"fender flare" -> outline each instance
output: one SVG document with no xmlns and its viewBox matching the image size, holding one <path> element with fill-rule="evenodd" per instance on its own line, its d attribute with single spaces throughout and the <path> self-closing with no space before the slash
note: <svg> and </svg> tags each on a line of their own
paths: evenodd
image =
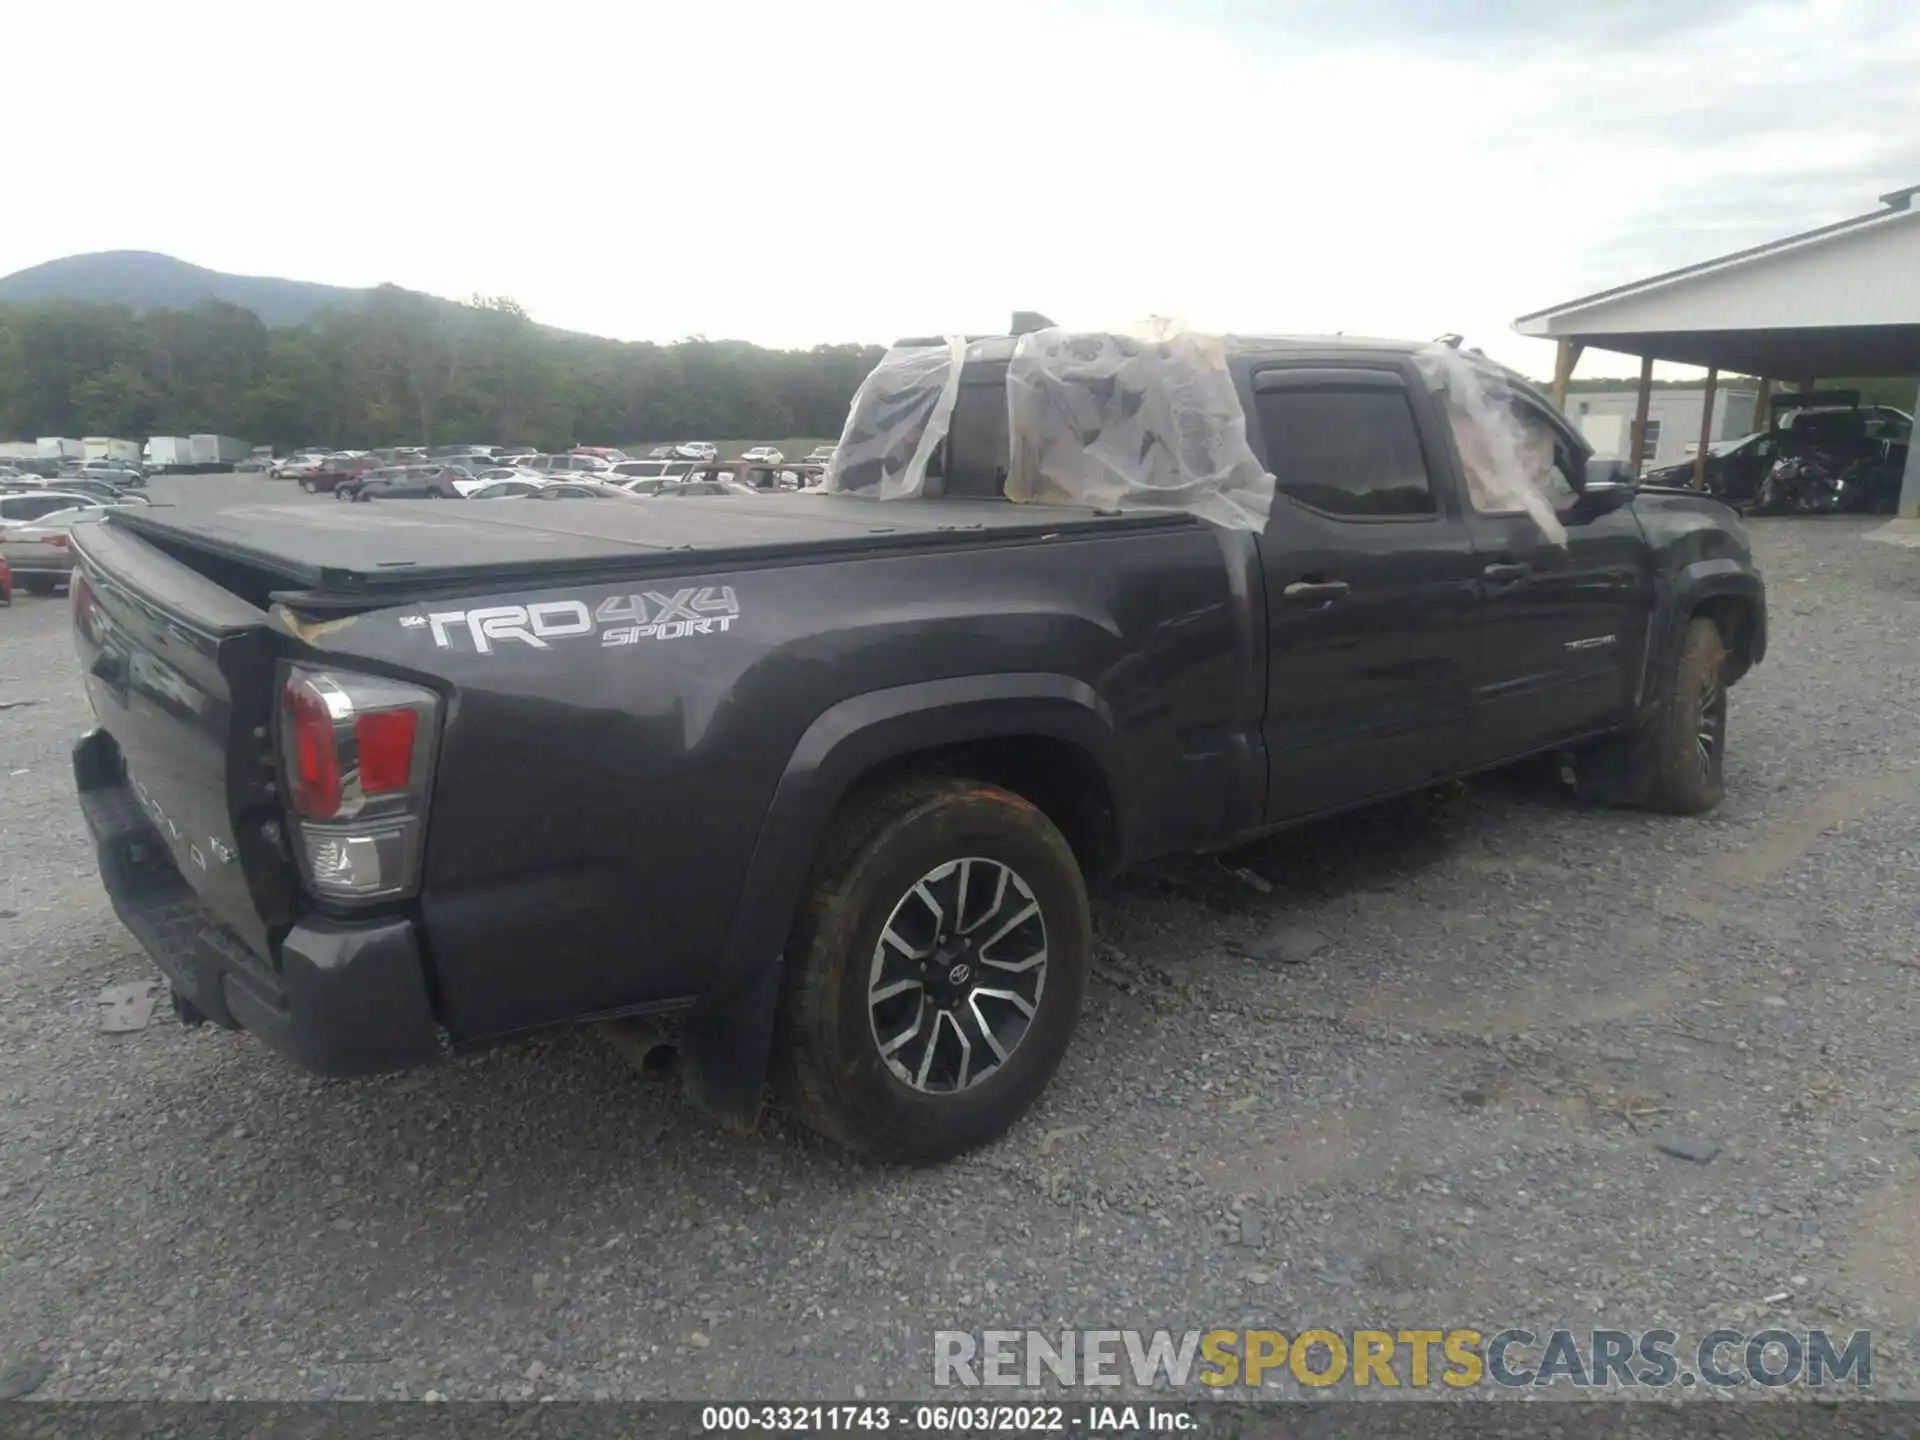
<svg viewBox="0 0 1920 1440">
<path fill-rule="evenodd" d="M 1122 851 L 1131 832 L 1132 814 L 1122 785 L 1117 732 L 1110 709 L 1087 682 L 1053 672 L 1017 672 L 930 681 L 856 695 L 829 707 L 808 726 L 788 758 L 743 877 L 729 938 L 715 965 L 708 998 L 688 1020 L 681 1050 L 688 1096 L 734 1130 L 750 1129 L 759 1112 L 773 1037 L 784 946 L 823 831 L 843 797 L 873 768 L 911 754 L 976 740 L 1031 734 L 1076 745 L 1099 766 L 1115 802 Z"/>
<path fill-rule="evenodd" d="M 1757 665 L 1763 660 L 1767 642 L 1765 588 L 1763 579 L 1745 564 L 1729 556 L 1692 561 L 1680 571 L 1676 588 L 1674 620 L 1670 633 L 1677 638 L 1680 620 L 1694 611 L 1702 602 L 1722 597 L 1731 597 L 1746 602 L 1753 616 L 1749 665 Z"/>
<path fill-rule="evenodd" d="M 1661 684 L 1672 664 L 1688 617 L 1703 602 L 1721 597 L 1733 597 L 1747 602 L 1753 614 L 1749 666 L 1758 664 L 1764 658 L 1767 638 L 1764 580 L 1745 563 L 1731 556 L 1698 558 L 1680 567 L 1674 575 L 1658 613 L 1646 659 L 1641 688 L 1641 711 L 1658 703 Z"/>
</svg>

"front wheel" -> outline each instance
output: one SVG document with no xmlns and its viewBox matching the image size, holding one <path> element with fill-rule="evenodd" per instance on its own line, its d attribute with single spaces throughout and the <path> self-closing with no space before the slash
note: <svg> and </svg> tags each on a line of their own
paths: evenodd
<svg viewBox="0 0 1920 1440">
<path fill-rule="evenodd" d="M 802 1122 L 828 1139 L 881 1160 L 919 1165 L 949 1159 L 1002 1135 L 1033 1105 L 1059 1064 L 1077 1022 L 1092 939 L 1084 882 L 1070 846 L 1044 813 L 1021 797 L 995 787 L 960 780 L 920 780 L 887 788 L 849 804 L 823 841 L 808 897 L 789 945 L 778 1057 L 782 1090 Z"/>
<path fill-rule="evenodd" d="M 1640 743 L 1647 748 L 1650 784 L 1645 803 L 1649 808 L 1677 815 L 1699 815 L 1716 808 L 1724 796 L 1724 771 L 1728 713 L 1728 692 L 1724 677 L 1727 656 L 1724 641 L 1716 624 L 1706 617 L 1696 617 L 1688 623 L 1668 694 Z"/>
</svg>

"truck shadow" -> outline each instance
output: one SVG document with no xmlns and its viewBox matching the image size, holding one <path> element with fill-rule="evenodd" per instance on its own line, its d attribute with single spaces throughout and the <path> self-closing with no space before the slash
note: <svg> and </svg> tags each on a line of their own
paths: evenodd
<svg viewBox="0 0 1920 1440">
<path fill-rule="evenodd" d="M 1176 897 L 1200 904 L 1210 911 L 1234 914 L 1269 908 L 1278 900 L 1335 898 L 1395 883 L 1445 863 L 1456 854 L 1463 838 L 1495 835 L 1529 811 L 1585 809 L 1558 784 L 1555 763 L 1537 759 L 1423 793 L 1397 797 L 1295 826 L 1213 855 L 1172 857 L 1121 875 L 1102 892 L 1099 901 L 1124 903 L 1155 897 Z"/>
</svg>

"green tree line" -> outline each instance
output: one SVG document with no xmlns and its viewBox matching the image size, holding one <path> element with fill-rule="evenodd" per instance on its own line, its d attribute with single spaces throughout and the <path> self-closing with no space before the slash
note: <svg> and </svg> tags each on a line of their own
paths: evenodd
<svg viewBox="0 0 1920 1440">
<path fill-rule="evenodd" d="M 580 443 L 839 434 L 854 389 L 881 356 L 879 346 L 836 345 L 795 352 L 693 338 L 669 344 L 628 343 L 561 332 L 537 325 L 510 299 L 481 297 L 459 305 L 386 285 L 356 307 L 325 310 L 304 326 L 268 329 L 252 311 L 213 301 L 189 309 L 147 311 L 72 302 L 0 307 L 0 438 L 221 433 L 287 449 L 305 444 L 368 448 L 391 444 L 522 443 L 553 450 Z"/>
</svg>

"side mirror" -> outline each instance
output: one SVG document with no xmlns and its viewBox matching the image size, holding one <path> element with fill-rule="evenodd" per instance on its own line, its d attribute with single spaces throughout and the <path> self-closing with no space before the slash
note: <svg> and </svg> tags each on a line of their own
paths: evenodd
<svg viewBox="0 0 1920 1440">
<path fill-rule="evenodd" d="M 1597 486 L 1632 486 L 1638 483 L 1630 462 L 1616 457 L 1603 457 L 1593 456 L 1586 461 L 1584 473 L 1584 486 L 1590 490 Z"/>
</svg>

